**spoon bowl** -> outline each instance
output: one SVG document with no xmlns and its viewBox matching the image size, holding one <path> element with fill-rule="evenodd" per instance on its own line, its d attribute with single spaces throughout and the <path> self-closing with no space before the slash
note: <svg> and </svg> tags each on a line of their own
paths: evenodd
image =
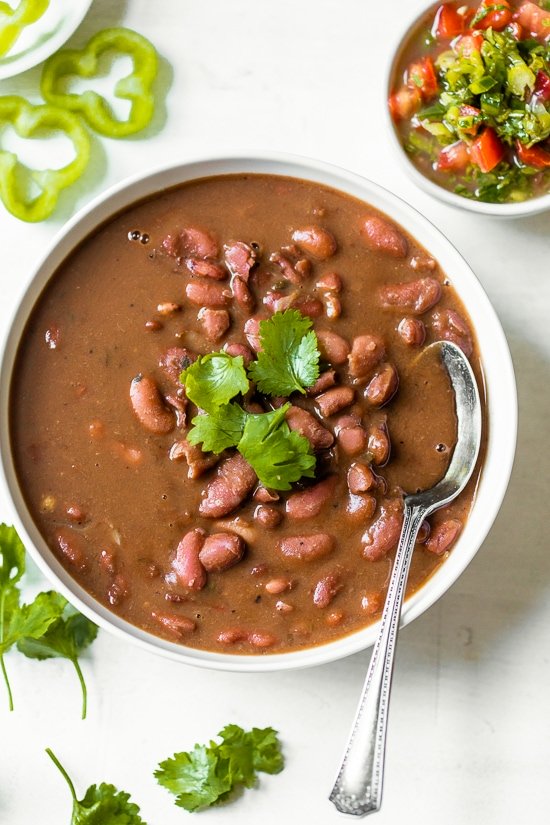
<svg viewBox="0 0 550 825">
<path fill-rule="evenodd" d="M 476 381 L 469 362 L 459 347 L 449 341 L 438 341 L 426 349 L 438 351 L 442 362 L 448 373 L 454 393 L 457 422 L 457 439 L 446 474 L 434 487 L 422 492 L 405 496 L 403 524 L 380 626 L 353 726 L 334 786 L 329 798 L 340 812 L 358 817 L 379 811 L 382 797 L 387 720 L 395 651 L 402 605 L 405 593 L 409 569 L 419 529 L 426 517 L 455 499 L 466 486 L 475 467 L 481 445 L 482 427 L 481 405 Z"/>
</svg>

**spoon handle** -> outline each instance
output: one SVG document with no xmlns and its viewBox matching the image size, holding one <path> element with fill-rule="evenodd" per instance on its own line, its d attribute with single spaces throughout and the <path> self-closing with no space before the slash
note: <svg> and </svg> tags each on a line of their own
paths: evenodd
<svg viewBox="0 0 550 825">
<path fill-rule="evenodd" d="M 329 798 L 340 812 L 359 817 L 378 811 L 381 804 L 388 709 L 395 650 L 402 604 L 405 592 L 410 564 L 419 528 L 426 514 L 426 507 L 412 506 L 405 500 L 403 525 L 382 616 L 380 630 L 373 651 L 354 723 L 335 783 Z"/>
</svg>

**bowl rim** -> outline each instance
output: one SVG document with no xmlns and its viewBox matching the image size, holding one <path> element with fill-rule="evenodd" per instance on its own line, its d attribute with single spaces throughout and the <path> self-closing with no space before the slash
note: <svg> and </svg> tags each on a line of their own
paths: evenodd
<svg viewBox="0 0 550 825">
<path fill-rule="evenodd" d="M 26 321 L 44 286 L 70 252 L 89 234 L 126 208 L 167 188 L 200 178 L 237 172 L 276 174 L 310 180 L 336 189 L 373 205 L 403 226 L 416 238 L 420 232 L 429 238 L 429 249 L 437 259 L 444 253 L 450 260 L 442 268 L 447 271 L 451 262 L 475 296 L 476 313 L 481 308 L 491 334 L 487 339 L 496 350 L 501 362 L 487 371 L 480 344 L 485 376 L 506 398 L 505 415 L 499 407 L 498 427 L 504 430 L 503 444 L 493 458 L 491 447 L 493 428 L 489 428 L 487 451 L 482 478 L 495 464 L 490 490 L 482 512 L 476 501 L 453 553 L 422 587 L 405 602 L 400 625 L 406 625 L 434 604 L 459 577 L 479 549 L 491 527 L 504 497 L 513 465 L 517 433 L 517 395 L 513 365 L 507 342 L 499 320 L 482 286 L 466 261 L 450 241 L 426 217 L 396 195 L 362 176 L 332 164 L 297 155 L 278 152 L 257 152 L 253 154 L 210 155 L 169 162 L 123 179 L 100 194 L 72 217 L 55 235 L 32 269 L 23 297 L 15 308 L 0 349 L 0 491 L 11 505 L 14 524 L 31 557 L 48 580 L 85 615 L 104 629 L 147 650 L 184 663 L 216 670 L 263 672 L 295 669 L 324 664 L 364 650 L 374 644 L 380 621 L 342 637 L 313 647 L 266 655 L 221 653 L 189 647 L 162 639 L 131 624 L 109 610 L 86 591 L 66 571 L 40 535 L 27 509 L 15 474 L 10 445 L 8 412 L 13 362 Z M 482 522 L 473 537 L 472 516 L 477 511 Z M 491 401 L 490 390 L 488 400 L 488 420 Z"/>
<path fill-rule="evenodd" d="M 550 209 L 550 192 L 527 200 L 515 203 L 490 203 L 463 197 L 439 185 L 423 174 L 414 164 L 408 156 L 399 138 L 388 107 L 388 98 L 391 92 L 393 73 L 397 58 L 409 35 L 431 8 L 436 9 L 440 4 L 436 0 L 422 6 L 422 10 L 415 12 L 413 16 L 405 18 L 405 24 L 399 27 L 389 52 L 384 75 L 384 81 L 381 85 L 383 97 L 382 102 L 384 113 L 384 121 L 390 136 L 390 146 L 394 155 L 399 161 L 401 168 L 405 171 L 415 184 L 428 194 L 452 206 L 474 213 L 503 218 L 521 218 L 539 214 Z"/>
</svg>

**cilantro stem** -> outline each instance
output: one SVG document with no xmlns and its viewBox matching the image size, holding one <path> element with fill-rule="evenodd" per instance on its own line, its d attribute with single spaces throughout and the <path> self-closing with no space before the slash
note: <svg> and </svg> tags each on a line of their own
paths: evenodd
<svg viewBox="0 0 550 825">
<path fill-rule="evenodd" d="M 82 713 L 81 717 L 83 720 L 86 718 L 87 710 L 87 689 L 85 681 L 77 658 L 71 659 L 74 666 L 81 686 L 82 692 Z"/>
<path fill-rule="evenodd" d="M 7 689 L 9 708 L 10 712 L 14 710 L 13 697 L 4 659 L 3 651 L 0 655 L 0 666 L 5 684 Z M 0 597 L 0 646 L 4 640 L 4 623 L 5 601 L 5 591 L 3 591 Z"/>
<path fill-rule="evenodd" d="M 58 769 L 65 779 L 69 787 L 73 800 L 75 801 L 77 800 L 76 793 L 74 786 L 67 772 L 62 765 L 58 759 L 50 748 L 46 748 L 46 752 Z"/>
</svg>

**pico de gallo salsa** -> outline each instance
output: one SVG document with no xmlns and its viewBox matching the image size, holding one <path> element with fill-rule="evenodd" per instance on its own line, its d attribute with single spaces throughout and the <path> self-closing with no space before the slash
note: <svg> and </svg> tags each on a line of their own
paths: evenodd
<svg viewBox="0 0 550 825">
<path fill-rule="evenodd" d="M 447 2 L 431 8 L 407 39 L 396 61 L 389 99 L 389 109 L 403 147 L 417 168 L 436 183 L 462 196 L 486 202 L 507 203 L 525 200 L 550 192 L 550 0 L 535 2 L 512 2 L 506 0 L 468 0 L 462 3 Z"/>
</svg>

